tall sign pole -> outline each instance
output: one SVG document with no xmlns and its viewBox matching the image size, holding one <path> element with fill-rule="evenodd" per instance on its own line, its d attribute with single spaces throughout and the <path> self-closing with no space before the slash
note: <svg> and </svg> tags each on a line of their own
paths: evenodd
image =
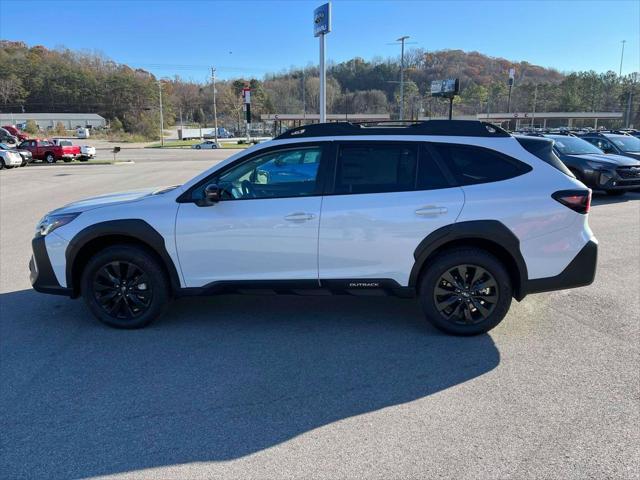
<svg viewBox="0 0 640 480">
<path fill-rule="evenodd" d="M 623 40 L 621 41 L 622 45 L 621 56 L 619 72 L 619 77 L 623 76 L 622 75 L 622 70 L 624 54 L 624 51 L 626 40 Z"/>
<path fill-rule="evenodd" d="M 160 121 L 161 147 L 164 147 L 164 126 L 163 113 L 162 92 L 162 85 L 160 80 L 158 80 L 159 96 L 159 105 Z"/>
<path fill-rule="evenodd" d="M 326 76 L 325 53 L 325 35 L 331 31 L 331 4 L 327 3 L 314 10 L 314 36 L 319 37 L 320 53 L 320 59 L 319 64 L 320 70 L 319 74 L 320 78 L 319 120 L 321 124 L 326 122 Z"/>
<path fill-rule="evenodd" d="M 510 113 L 511 96 L 512 88 L 514 83 L 515 75 L 515 71 L 514 67 L 509 69 L 508 90 L 508 96 L 507 113 Z"/>
</svg>

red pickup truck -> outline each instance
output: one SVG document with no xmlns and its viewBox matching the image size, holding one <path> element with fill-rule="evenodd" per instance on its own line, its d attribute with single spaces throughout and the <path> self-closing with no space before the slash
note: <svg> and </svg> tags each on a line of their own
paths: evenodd
<svg viewBox="0 0 640 480">
<path fill-rule="evenodd" d="M 28 150 L 31 152 L 34 160 L 38 159 L 48 163 L 54 163 L 58 160 L 61 159 L 68 162 L 79 156 L 81 153 L 80 147 L 72 145 L 56 145 L 50 141 L 45 139 L 32 139 L 22 142 L 18 148 Z"/>
</svg>

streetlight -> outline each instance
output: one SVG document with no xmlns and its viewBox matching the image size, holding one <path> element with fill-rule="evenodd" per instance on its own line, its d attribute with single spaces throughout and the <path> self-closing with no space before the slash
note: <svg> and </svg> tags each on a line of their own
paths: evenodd
<svg viewBox="0 0 640 480">
<path fill-rule="evenodd" d="M 619 77 L 621 77 L 622 73 L 623 60 L 624 54 L 624 49 L 626 41 L 627 40 L 623 40 L 621 41 L 622 45 L 621 56 L 619 72 Z"/>
<path fill-rule="evenodd" d="M 400 81 L 400 106 L 399 119 L 402 120 L 404 119 L 404 53 L 405 41 L 411 37 L 407 36 L 402 36 L 396 40 L 401 43 L 401 58 Z"/>
<path fill-rule="evenodd" d="M 216 69 L 213 67 L 211 67 L 211 73 L 213 92 L 213 103 L 214 125 L 214 136 L 216 147 L 218 144 L 218 126 L 217 117 L 216 94 L 215 77 Z"/>
</svg>

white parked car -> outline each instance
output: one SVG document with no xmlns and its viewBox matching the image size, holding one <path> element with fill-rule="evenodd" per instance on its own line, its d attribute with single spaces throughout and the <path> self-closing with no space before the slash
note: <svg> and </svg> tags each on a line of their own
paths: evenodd
<svg viewBox="0 0 640 480">
<path fill-rule="evenodd" d="M 172 297 L 258 290 L 282 293 L 314 293 L 385 294 L 420 299 L 426 318 L 435 326 L 451 334 L 470 335 L 486 332 L 497 325 L 508 312 L 512 299 L 521 300 L 528 294 L 591 284 L 595 275 L 598 244 L 587 224 L 592 191 L 580 184 L 552 152 L 552 140 L 534 137 L 515 138 L 498 127 L 476 121 L 431 121 L 400 127 L 371 127 L 348 123 L 318 124 L 292 129 L 268 143 L 257 145 L 237 154 L 179 186 L 102 196 L 73 203 L 47 214 L 37 226 L 30 266 L 32 284 L 37 291 L 83 297 L 92 313 L 104 323 L 121 328 L 141 328 L 162 314 Z"/>
<path fill-rule="evenodd" d="M 95 158 L 96 154 L 96 148 L 92 146 L 85 145 L 81 145 L 83 146 L 80 146 L 81 153 L 79 157 L 79 161 L 84 161 Z"/>
<path fill-rule="evenodd" d="M 22 165 L 23 161 L 22 157 L 19 152 L 15 151 L 8 150 L 4 150 L 0 149 L 0 169 L 7 168 L 19 167 Z"/>
<path fill-rule="evenodd" d="M 220 148 L 219 144 L 214 141 L 210 140 L 196 144 L 191 146 L 194 149 L 215 149 Z"/>
</svg>

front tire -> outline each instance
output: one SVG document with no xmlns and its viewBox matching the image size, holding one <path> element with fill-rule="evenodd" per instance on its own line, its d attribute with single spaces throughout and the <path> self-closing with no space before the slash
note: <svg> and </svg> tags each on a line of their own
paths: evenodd
<svg viewBox="0 0 640 480">
<path fill-rule="evenodd" d="M 488 332 L 502 321 L 509 309 L 512 297 L 512 288 L 510 278 L 503 264 L 487 251 L 476 248 L 457 248 L 440 253 L 428 266 L 421 279 L 419 290 L 421 304 L 428 321 L 437 328 L 449 334 L 464 336 L 476 335 Z"/>
<path fill-rule="evenodd" d="M 83 271 L 81 279 L 81 293 L 88 307 L 98 320 L 112 327 L 126 329 L 142 328 L 161 316 L 167 308 L 170 298 L 170 284 L 158 260 L 144 248 L 126 245 L 116 245 L 100 251 L 89 260 Z"/>
</svg>

